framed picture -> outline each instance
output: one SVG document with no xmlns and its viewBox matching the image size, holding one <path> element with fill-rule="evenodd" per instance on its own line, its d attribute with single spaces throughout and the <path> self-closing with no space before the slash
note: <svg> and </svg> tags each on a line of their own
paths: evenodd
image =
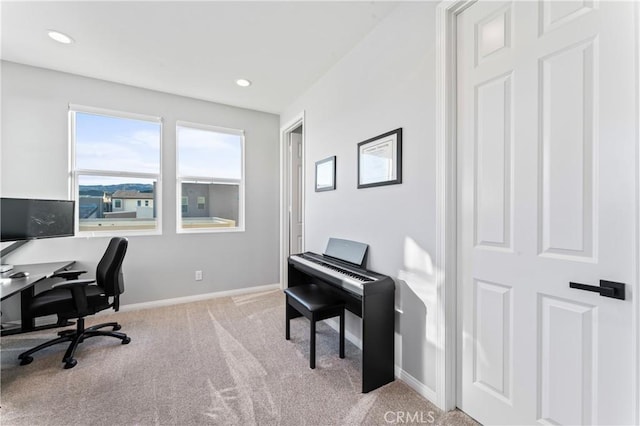
<svg viewBox="0 0 640 426">
<path fill-rule="evenodd" d="M 315 184 L 316 182 L 315 190 L 316 192 L 336 190 L 336 156 L 331 156 L 315 163 Z"/>
<path fill-rule="evenodd" d="M 402 128 L 394 130 L 359 143 L 358 148 L 358 188 L 363 188 L 402 183 Z"/>
</svg>

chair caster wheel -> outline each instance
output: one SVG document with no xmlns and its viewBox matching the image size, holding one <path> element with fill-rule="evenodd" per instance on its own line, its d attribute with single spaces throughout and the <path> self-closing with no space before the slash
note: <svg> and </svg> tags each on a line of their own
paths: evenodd
<svg viewBox="0 0 640 426">
<path fill-rule="evenodd" d="M 29 356 L 27 356 L 20 359 L 20 365 L 26 365 L 30 364 L 33 360 L 33 357 Z"/>
<path fill-rule="evenodd" d="M 72 358 L 71 359 L 66 361 L 64 367 L 65 369 L 69 369 L 75 367 L 77 364 L 77 360 L 76 360 Z"/>
<path fill-rule="evenodd" d="M 131 338 L 130 337 L 126 337 L 126 338 L 122 340 L 122 344 L 124 345 L 125 344 L 129 344 L 131 342 Z"/>
<path fill-rule="evenodd" d="M 113 331 L 117 331 L 121 329 L 122 328 L 121 325 L 118 324 L 113 327 Z"/>
</svg>

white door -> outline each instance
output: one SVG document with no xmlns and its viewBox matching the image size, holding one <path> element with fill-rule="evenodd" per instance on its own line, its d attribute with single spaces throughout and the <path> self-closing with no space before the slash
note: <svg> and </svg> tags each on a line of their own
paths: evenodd
<svg viewBox="0 0 640 426">
<path fill-rule="evenodd" d="M 458 260 L 459 318 L 458 407 L 484 424 L 636 424 L 636 362 L 633 294 L 638 290 L 635 273 L 637 267 L 636 180 L 637 158 L 635 133 L 638 114 L 636 103 L 634 6 L 632 2 L 552 1 L 477 2 L 458 16 Z M 600 279 L 626 283 L 627 300 L 603 297 L 597 293 L 570 288 L 570 282 L 599 286 Z"/>
<path fill-rule="evenodd" d="M 303 159 L 303 146 L 302 127 L 299 127 L 290 133 L 289 146 L 289 171 L 290 180 L 289 191 L 289 255 L 303 252 L 303 226 L 304 222 L 303 199 L 302 192 L 304 188 L 303 183 L 303 173 L 302 169 Z"/>
</svg>

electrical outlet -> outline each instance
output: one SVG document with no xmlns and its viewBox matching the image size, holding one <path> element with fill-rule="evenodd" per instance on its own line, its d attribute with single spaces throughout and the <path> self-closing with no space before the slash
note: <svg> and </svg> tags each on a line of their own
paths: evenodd
<svg viewBox="0 0 640 426">
<path fill-rule="evenodd" d="M 203 279 L 203 275 L 201 270 L 197 270 L 196 272 L 195 270 L 195 280 L 198 281 L 202 281 Z"/>
</svg>

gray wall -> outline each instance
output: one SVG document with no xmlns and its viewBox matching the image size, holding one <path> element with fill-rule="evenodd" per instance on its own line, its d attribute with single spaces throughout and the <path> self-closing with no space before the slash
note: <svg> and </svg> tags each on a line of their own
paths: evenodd
<svg viewBox="0 0 640 426">
<path fill-rule="evenodd" d="M 211 216 L 232 219 L 238 223 L 239 219 L 238 203 L 239 193 L 239 187 L 236 185 L 210 185 L 210 190 L 207 198 L 211 209 Z"/>
<path fill-rule="evenodd" d="M 397 285 L 396 304 L 401 312 L 396 323 L 396 364 L 428 388 L 430 392 L 435 392 L 436 291 L 433 260 L 435 256 L 436 226 L 435 106 L 435 3 L 400 3 L 392 14 L 371 32 L 368 36 L 281 115 L 281 124 L 289 122 L 301 111 L 305 111 L 306 154 L 305 158 L 306 222 L 306 249 L 322 253 L 330 236 L 366 242 L 370 245 L 369 269 L 395 277 Z M 399 127 L 403 128 L 403 184 L 357 190 L 357 143 Z M 332 155 L 337 155 L 337 191 L 314 192 L 314 162 Z M 347 330 L 359 335 L 359 322 L 351 318 Z"/>
<path fill-rule="evenodd" d="M 0 193 L 5 197 L 68 198 L 68 104 L 76 104 L 163 117 L 162 176 L 162 236 L 132 236 L 124 267 L 127 287 L 121 303 L 130 304 L 275 283 L 279 282 L 278 258 L 279 240 L 279 119 L 277 115 L 233 107 L 2 61 L 1 78 L 2 89 L 1 170 Z M 245 130 L 246 201 L 246 232 L 208 234 L 176 234 L 175 127 L 176 119 L 223 127 Z M 108 238 L 74 238 L 32 241 L 6 258 L 13 264 L 75 259 L 82 268 L 94 269 L 108 242 Z M 2 302 L 3 321 L 12 316 L 11 302 Z M 194 270 L 203 270 L 204 281 L 195 282 Z"/>
</svg>

